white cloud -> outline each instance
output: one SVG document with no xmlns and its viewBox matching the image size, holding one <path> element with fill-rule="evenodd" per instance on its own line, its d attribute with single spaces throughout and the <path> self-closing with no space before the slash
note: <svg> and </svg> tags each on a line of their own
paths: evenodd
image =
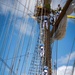
<svg viewBox="0 0 75 75">
<path fill-rule="evenodd" d="M 2 11 L 2 14 L 6 14 L 8 11 L 12 11 L 10 7 L 12 7 L 12 5 L 10 0 L 8 1 L 7 0 L 4 1 L 4 0 L 3 1 L 0 1 L 0 7 Z M 7 6 L 6 5 L 7 4 Z M 8 6 L 8 5 L 10 5 Z M 9 7 L 9 6 L 11 6 Z"/>
<path fill-rule="evenodd" d="M 58 60 L 59 65 L 60 64 L 66 64 L 68 62 L 69 56 L 70 54 L 66 54 L 68 55 L 63 56 L 59 59 Z M 69 61 L 73 60 L 74 58 L 75 60 L 75 51 L 71 53 L 70 59 Z M 60 63 L 60 62 L 61 62 L 62 63 Z"/>
<path fill-rule="evenodd" d="M 23 20 L 19 19 L 16 21 L 16 24 L 15 24 L 15 30 L 16 30 L 22 34 L 25 35 L 26 34 L 27 36 L 35 37 L 35 33 L 36 33 L 36 24 L 38 23 L 35 21 L 30 19 L 30 18 L 26 18 L 25 20 L 27 20 L 23 22 Z M 32 32 L 32 35 L 31 32 Z M 13 24 L 14 25 L 14 24 Z M 32 29 L 33 28 L 33 29 Z M 32 30 L 33 30 L 33 31 Z"/>
<path fill-rule="evenodd" d="M 17 0 L 12 2 L 12 0 L 1 0 L 0 3 L 0 7 L 2 11 L 2 14 L 5 14 L 9 12 L 10 11 L 13 15 L 14 9 L 18 9 L 19 11 L 18 12 L 18 16 L 20 16 L 20 18 L 23 14 L 23 11 L 26 13 L 24 13 L 24 14 L 28 14 L 31 13 L 29 14 L 34 13 L 34 10 L 36 2 L 35 0 Z M 24 10 L 24 4 L 26 8 L 25 7 L 25 11 Z M 28 9 L 29 6 L 29 11 Z M 18 3 L 18 1 L 19 1 L 19 2 Z M 27 1 L 27 2 L 26 3 L 26 1 Z M 29 5 L 29 3 L 30 3 L 30 4 Z M 17 5 L 17 6 L 16 7 L 16 5 Z"/>
<path fill-rule="evenodd" d="M 13 0 L 0 0 L 0 6 L 1 10 L 0 14 L 8 15 L 6 14 L 9 12 L 11 12 L 11 14 L 15 14 L 13 13 L 16 12 L 15 15 L 16 18 L 17 16 L 16 24 L 12 24 L 15 25 L 15 29 L 18 30 L 20 30 L 20 33 L 24 34 L 27 33 L 25 34 L 30 35 L 31 29 L 32 29 L 32 25 L 29 24 L 29 19 L 28 21 L 29 17 L 27 14 L 32 14 L 30 13 L 34 12 L 35 4 L 36 4 L 36 0 L 15 0 L 17 1 Z M 18 9 L 18 7 L 20 11 L 19 11 L 16 10 L 15 12 L 15 8 Z M 25 19 L 27 20 L 23 22 L 23 19 Z M 20 12 L 23 11 L 25 12 L 24 14 L 23 16 L 23 12 Z M 24 10 L 24 4 L 26 8 L 25 7 L 25 11 Z M 27 9 L 29 6 L 29 10 Z M 17 7 L 16 5 L 17 3 Z M 21 28 L 20 26 L 21 24 Z M 18 1 L 19 1 L 19 2 L 18 3 Z M 27 1 L 27 2 L 26 3 L 26 1 Z M 29 5 L 29 3 L 30 3 L 30 4 Z M 19 19 L 20 18 L 22 19 Z M 25 23 L 24 24 L 24 22 L 25 22 Z M 27 30 L 26 31 L 26 29 L 27 29 Z"/>
<path fill-rule="evenodd" d="M 33 26 L 26 22 L 25 24 L 23 21 L 19 20 L 17 20 L 17 22 L 15 26 L 16 30 L 20 31 L 20 33 L 30 35 L 30 32 L 32 28 L 32 27 Z"/>
<path fill-rule="evenodd" d="M 64 75 L 65 69 L 66 70 L 66 74 L 65 75 L 72 75 L 72 71 L 73 67 L 71 66 L 67 66 L 67 69 L 66 68 L 66 66 L 62 66 L 58 68 L 57 71 L 57 75 Z M 54 71 L 53 69 L 53 75 L 55 75 L 56 71 L 57 70 Z M 73 75 L 75 75 L 75 69 L 74 67 L 74 71 Z"/>
</svg>

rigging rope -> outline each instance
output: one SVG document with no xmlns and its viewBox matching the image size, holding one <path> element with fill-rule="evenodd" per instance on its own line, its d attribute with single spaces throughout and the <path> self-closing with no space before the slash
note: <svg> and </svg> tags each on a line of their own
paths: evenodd
<svg viewBox="0 0 75 75">
<path fill-rule="evenodd" d="M 24 61 L 26 63 L 24 68 L 24 75 L 27 69 L 26 67 L 27 67 L 27 63 L 28 63 L 28 58 L 30 54 L 31 47 L 33 46 L 32 43 L 35 40 L 32 38 L 32 40 L 31 39 L 29 43 L 30 43 L 30 47 L 29 46 L 27 46 L 28 48 L 26 49 L 27 52 L 26 52 L 27 53 L 25 58 L 25 61 Z M 34 31 L 33 31 L 36 25 L 36 23 L 34 22 L 33 26 L 32 26 L 32 30 L 31 30 L 30 36 L 32 35 L 33 36 L 34 35 Z M 28 56 L 27 54 L 29 54 Z M 34 20 L 33 20 L 34 21 Z M 35 25 L 35 26 L 34 25 Z M 29 38 L 30 39 L 30 38 Z"/>
<path fill-rule="evenodd" d="M 56 48 L 56 75 L 57 75 L 57 65 L 58 53 L 58 41 L 57 39 Z"/>
<path fill-rule="evenodd" d="M 23 12 L 23 11 L 18 9 L 15 7 L 10 6 L 6 4 L 1 1 L 0 2 L 0 3 L 10 8 L 12 8 L 21 12 Z M 26 7 L 25 8 L 33 14 L 35 14 L 33 12 Z M 24 7 L 24 6 L 20 1 L 16 0 L 18 2 Z"/>
<path fill-rule="evenodd" d="M 0 39 L 0 41 L 2 37 L 5 29 L 6 27 L 6 25 L 8 18 L 9 13 L 8 15 L 7 13 L 4 25 L 3 30 L 1 34 Z M 7 11 L 7 7 L 5 7 L 6 10 L 4 11 Z M 8 3 L 8 2 L 7 1 L 7 3 Z"/>
<path fill-rule="evenodd" d="M 4 27 L 3 28 L 2 34 L 1 34 L 0 41 L 3 35 L 4 31 L 6 27 L 6 22 L 7 22 L 8 16 L 9 14 L 8 13 L 5 20 Z M 6 10 L 5 11 L 7 11 L 7 7 L 5 7 Z M 7 1 L 7 4 L 8 4 L 8 1 Z M 4 58 L 4 55 L 3 55 Z M 4 54 L 6 54 L 4 53 Z M 1 70 L 1 68 L 0 69 Z M 0 50 L 1 51 L 1 50 Z M 1 65 L 2 65 L 2 64 Z M 1 66 L 2 67 L 2 66 Z"/>
<path fill-rule="evenodd" d="M 22 46 L 20 50 L 21 50 L 20 55 L 22 54 L 22 51 L 24 44 L 25 36 L 27 35 L 25 34 L 23 39 L 24 39 L 23 41 L 22 39 Z M 20 61 L 21 61 L 21 57 L 20 56 L 17 68 L 17 70 L 18 72 Z M 27 26 L 28 21 L 27 19 L 26 23 L 27 21 L 26 25 L 26 29 L 25 33 L 27 30 L 27 28 L 28 24 Z M 30 4 L 29 3 L 29 5 L 30 5 Z M 29 6 L 28 7 L 29 9 Z M 19 73 L 17 73 L 17 74 L 18 74 Z"/>
<path fill-rule="evenodd" d="M 14 53 L 13 58 L 15 55 L 16 57 L 19 51 L 18 50 L 18 49 L 20 45 L 21 39 L 23 34 L 20 34 L 21 30 L 20 27 L 21 29 L 22 22 L 21 20 L 19 30 L 20 30 L 18 34 L 19 34 L 19 36 L 17 40 L 17 44 L 15 50 L 14 48 Z M 15 63 L 16 59 L 13 59 L 11 64 L 13 64 L 11 66 L 13 71 L 14 65 L 14 61 Z M 24 11 L 22 17 L 23 20 L 25 12 L 25 7 L 24 6 Z M 25 5 L 26 7 L 26 2 Z M 10 74 L 12 73 L 11 71 Z"/>
<path fill-rule="evenodd" d="M 11 16 L 8 24 L 7 31 L 6 29 L 4 40 L 3 39 L 1 50 L 3 51 L 0 51 L 0 56 L 2 56 L 4 50 L 4 46 L 6 41 L 6 39 L 8 36 L 9 29 L 12 21 L 13 20 L 13 16 L 15 15 Z"/>
<path fill-rule="evenodd" d="M 6 65 L 9 70 L 11 70 L 11 69 L 1 57 L 0 58 L 0 62 L 1 60 L 3 64 Z M 16 72 L 12 71 L 14 75 L 16 74 L 14 73 Z"/>
<path fill-rule="evenodd" d="M 66 73 L 69 62 L 71 55 L 75 42 L 75 38 L 74 37 L 73 43 L 71 49 L 69 56 L 67 63 L 66 68 L 64 72 L 64 75 L 66 75 Z"/>
<path fill-rule="evenodd" d="M 75 67 L 75 61 L 74 59 L 73 69 L 72 70 L 72 74 L 70 75 L 74 75 Z"/>
<path fill-rule="evenodd" d="M 10 43 L 8 47 L 8 52 L 6 58 L 5 62 L 6 61 L 7 62 L 9 52 L 11 44 L 12 38 L 14 31 L 14 27 L 12 31 L 11 33 L 12 33 L 10 37 Z M 13 71 L 14 63 L 15 65 L 14 60 L 15 60 L 14 58 L 11 62 L 12 65 L 11 66 L 12 69 L 10 70 Z M 16 51 L 16 49 L 14 49 L 15 51 L 13 55 L 13 57 L 14 57 L 18 56 L 16 55 L 18 51 L 18 47 Z M 20 44 L 19 44 L 15 47 L 20 46 Z M 21 38 L 22 34 L 21 36 L 20 34 L 20 40 Z M 11 74 L 13 72 L 8 73 Z M 20 43 L 20 42 L 21 41 L 17 42 Z M 5 71 L 4 69 L 3 73 Z M 14 8 L 13 7 L 13 9 L 14 9 Z M 16 11 L 16 8 L 15 9 Z M 20 62 L 19 61 L 19 63 L 20 63 Z"/>
<path fill-rule="evenodd" d="M 10 51 L 10 47 L 12 43 L 12 40 L 14 32 L 16 22 L 17 18 L 16 16 L 15 24 L 13 26 L 10 38 L 10 42 L 8 46 L 8 51 L 5 62 L 7 63 L 8 56 Z M 6 68 L 4 65 L 3 74 L 4 75 L 5 71 L 5 67 Z M 16 2 L 15 5 L 16 6 L 17 6 Z M 18 11 L 17 14 L 18 16 Z M 15 13 L 14 12 L 14 14 L 15 14 Z"/>
<path fill-rule="evenodd" d="M 5 34 L 5 36 L 3 40 L 1 49 L 0 53 L 0 57 L 1 57 L 5 49 L 7 40 L 8 35 L 10 28 L 14 15 L 13 13 L 11 17 L 10 15 L 10 17 L 7 28 Z M 2 65 L 1 63 L 0 70 L 1 70 Z M 15 13 L 15 10 L 12 12 Z M 15 7 L 15 6 L 14 5 L 14 7 Z M 4 48 L 4 46 L 5 46 L 5 47 Z M 3 58 L 4 58 L 4 57 L 3 56 Z"/>
<path fill-rule="evenodd" d="M 27 75 L 31 75 L 31 73 L 33 73 L 34 71 L 32 71 L 34 69 L 35 66 L 34 67 L 35 59 L 38 61 L 36 58 L 39 58 L 36 55 L 38 54 L 37 52 L 38 52 L 38 46 L 39 46 L 39 42 L 38 42 L 39 38 L 37 36 L 38 40 L 37 40 L 37 45 L 35 46 L 34 52 L 33 52 L 33 55 L 31 60 L 30 67 Z M 35 68 L 35 69 L 38 69 L 38 68 Z M 35 58 L 35 59 L 34 59 Z M 33 62 L 34 62 L 34 63 Z"/>
<path fill-rule="evenodd" d="M 27 24 L 26 23 L 26 25 L 27 25 Z M 21 37 L 22 37 L 22 36 L 21 35 Z M 18 45 L 18 47 L 19 47 L 19 46 Z"/>
<path fill-rule="evenodd" d="M 24 42 L 26 35 L 27 28 L 27 24 L 26 23 L 26 28 L 25 35 L 23 37 L 22 41 L 22 45 L 20 49 L 20 56 L 19 60 L 16 71 L 17 73 L 15 74 L 18 74 L 19 67 L 21 60 L 22 51 L 23 51 Z M 25 55 L 24 54 L 24 56 L 25 56 Z"/>
<path fill-rule="evenodd" d="M 22 70 L 24 66 L 24 64 L 28 65 L 26 63 L 27 63 L 27 60 L 29 53 L 29 49 L 30 51 L 29 47 L 31 44 L 31 37 L 34 27 L 34 23 L 30 34 L 30 36 L 28 42 L 28 44 L 26 50 L 25 55 L 21 68 L 20 75 L 22 74 Z M 24 62 L 25 62 L 26 62 L 25 64 Z"/>
</svg>

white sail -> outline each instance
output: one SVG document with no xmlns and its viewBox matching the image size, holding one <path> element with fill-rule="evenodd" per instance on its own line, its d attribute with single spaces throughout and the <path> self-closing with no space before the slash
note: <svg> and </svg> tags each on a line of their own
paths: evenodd
<svg viewBox="0 0 75 75">
<path fill-rule="evenodd" d="M 74 10 L 74 5 L 73 7 L 72 3 L 75 2 L 75 0 L 73 0 L 68 9 L 66 12 L 66 13 L 62 19 L 59 24 L 59 26 L 54 36 L 54 39 L 60 40 L 65 36 L 67 24 L 67 15 L 70 15 Z"/>
</svg>

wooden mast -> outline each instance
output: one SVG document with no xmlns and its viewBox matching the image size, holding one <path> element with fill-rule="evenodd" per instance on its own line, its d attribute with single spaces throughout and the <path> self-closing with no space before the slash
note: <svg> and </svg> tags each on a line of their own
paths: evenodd
<svg viewBox="0 0 75 75">
<path fill-rule="evenodd" d="M 48 29 L 46 29 L 46 24 L 45 27 L 45 35 L 44 33 L 45 37 L 44 41 L 45 39 L 44 43 L 45 55 L 45 62 L 44 66 L 48 66 L 48 75 L 52 75 L 52 69 L 51 64 L 52 66 L 51 61 L 52 56 L 51 58 L 52 54 L 51 46 L 50 42 L 51 40 L 49 39 L 51 39 L 53 35 L 56 31 L 58 28 L 60 22 L 66 13 L 67 10 L 70 4 L 73 0 L 68 0 L 65 5 L 60 15 L 53 28 L 51 32 L 50 29 L 50 22 L 48 20 Z M 37 12 L 37 17 L 40 16 L 41 16 L 41 11 L 40 12 L 41 9 L 45 10 L 45 16 L 48 16 L 50 14 L 50 10 L 49 5 L 50 7 L 51 0 L 44 0 L 44 7 L 42 8 L 37 8 L 38 10 L 37 9 L 38 14 Z M 42 14 L 43 15 L 44 15 L 44 11 Z"/>
<path fill-rule="evenodd" d="M 70 4 L 73 0 L 68 0 L 65 5 L 60 15 L 53 28 L 51 32 L 50 31 L 50 22 L 48 20 L 48 26 L 49 26 L 47 30 L 45 26 L 45 43 L 44 41 L 45 49 L 45 57 L 46 61 L 45 65 L 48 66 L 48 75 L 52 75 L 52 69 L 51 64 L 52 66 L 51 61 L 52 63 L 51 59 L 52 53 L 50 41 L 51 41 L 50 38 L 52 38 L 53 34 L 54 34 L 58 27 L 60 22 L 66 13 L 67 10 Z M 49 0 L 44 0 L 44 5 L 45 5 L 49 4 Z M 46 15 L 48 15 L 47 13 Z M 47 10 L 47 9 L 46 8 L 46 10 Z"/>
<path fill-rule="evenodd" d="M 45 59 L 46 63 L 45 61 L 45 66 L 48 66 L 48 75 L 52 75 L 51 60 L 51 54 L 52 56 L 51 52 L 52 54 L 51 50 L 50 41 L 50 33 L 49 35 L 50 29 L 50 22 L 48 20 L 48 29 L 46 29 L 46 24 L 45 27 L 45 40 L 44 44 L 45 50 Z M 47 10 L 48 10 L 46 7 L 47 5 L 50 6 L 50 2 L 49 1 L 51 0 L 44 0 L 44 4 L 46 11 L 46 16 L 50 14 L 47 14 Z M 50 9 L 49 8 L 49 10 L 50 10 Z"/>
</svg>

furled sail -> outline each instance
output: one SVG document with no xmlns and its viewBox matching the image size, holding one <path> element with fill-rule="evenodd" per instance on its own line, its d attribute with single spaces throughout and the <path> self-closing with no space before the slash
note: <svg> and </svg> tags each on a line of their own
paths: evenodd
<svg viewBox="0 0 75 75">
<path fill-rule="evenodd" d="M 74 1 L 75 3 L 75 0 L 73 0 L 69 6 L 69 7 L 66 12 L 66 13 L 60 22 L 57 30 L 54 35 L 54 39 L 60 40 L 65 36 L 67 24 L 67 15 L 70 15 L 74 10 L 73 6 L 74 7 L 72 4 Z"/>
</svg>

